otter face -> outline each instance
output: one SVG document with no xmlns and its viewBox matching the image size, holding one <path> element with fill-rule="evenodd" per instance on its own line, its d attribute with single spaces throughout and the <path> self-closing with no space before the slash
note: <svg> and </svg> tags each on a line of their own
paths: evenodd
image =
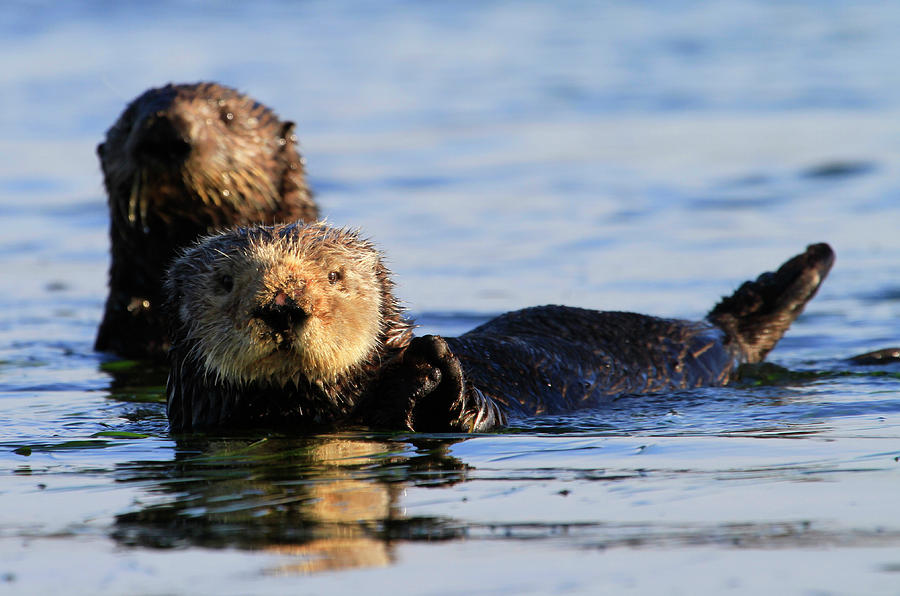
<svg viewBox="0 0 900 596">
<path fill-rule="evenodd" d="M 167 223 L 177 218 L 191 221 L 199 212 L 212 217 L 212 225 L 271 222 L 271 213 L 279 209 L 286 177 L 291 177 L 292 184 L 303 184 L 301 159 L 295 150 L 296 139 L 291 122 L 282 122 L 265 106 L 230 88 L 212 83 L 168 85 L 146 91 L 129 105 L 97 149 L 109 194 L 119 202 L 120 216 L 133 227 L 149 226 L 148 214 L 152 213 Z M 198 210 L 195 202 L 201 202 L 207 209 Z"/>
<path fill-rule="evenodd" d="M 307 226 L 293 225 L 241 229 L 208 238 L 185 252 L 170 268 L 167 285 L 179 323 L 175 342 L 188 341 L 207 372 L 230 382 L 263 381 L 285 384 L 288 380 L 327 384 L 365 361 L 380 345 L 383 328 L 383 285 L 378 273 L 382 268 L 377 250 L 353 232 L 333 229 L 320 224 Z"/>
</svg>

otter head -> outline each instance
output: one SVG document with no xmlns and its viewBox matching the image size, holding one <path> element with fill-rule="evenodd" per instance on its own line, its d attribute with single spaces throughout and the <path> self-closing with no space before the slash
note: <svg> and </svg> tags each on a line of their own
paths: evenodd
<svg viewBox="0 0 900 596">
<path fill-rule="evenodd" d="M 205 231 L 206 227 L 269 222 L 300 217 L 309 221 L 316 217 L 304 176 L 302 158 L 297 154 L 293 122 L 281 121 L 268 107 L 235 90 L 212 82 L 163 86 L 148 90 L 131 102 L 97 148 L 111 205 L 124 225 L 146 230 L 154 224 L 153 214 L 165 225 L 175 221 L 193 221 Z"/>
<path fill-rule="evenodd" d="M 288 381 L 324 384 L 342 379 L 373 357 L 382 346 L 386 332 L 384 310 L 389 299 L 389 282 L 378 251 L 355 232 L 330 228 L 323 224 L 267 226 L 239 229 L 205 239 L 186 251 L 171 265 L 166 284 L 171 313 L 177 320 L 173 343 L 188 349 L 207 374 L 232 383 L 257 381 L 284 385 Z"/>
</svg>

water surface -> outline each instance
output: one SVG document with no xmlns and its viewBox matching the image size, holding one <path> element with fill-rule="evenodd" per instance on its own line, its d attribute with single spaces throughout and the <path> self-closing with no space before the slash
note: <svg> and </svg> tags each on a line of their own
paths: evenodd
<svg viewBox="0 0 900 596">
<path fill-rule="evenodd" d="M 0 24 L 3 111 L 0 115 L 0 468 L 0 586 L 11 593 L 385 593 L 739 593 L 896 594 L 900 585 L 900 528 L 895 504 L 900 475 L 900 365 L 857 366 L 847 356 L 900 343 L 900 87 L 896 75 L 900 9 L 880 3 L 652 2 L 634 3 L 427 3 L 398 1 L 245 5 L 180 2 L 58 5 L 12 2 Z M 459 334 L 499 312 L 533 304 L 554 303 L 699 318 L 721 297 L 815 241 L 829 241 L 839 256 L 830 278 L 769 359 L 787 370 L 755 370 L 736 386 L 621 401 L 601 411 L 518 421 L 506 432 L 473 437 L 350 432 L 317 436 L 171 436 L 162 403 L 166 371 L 97 354 L 91 349 L 105 294 L 108 240 L 105 204 L 94 148 L 126 102 L 151 85 L 210 79 L 237 86 L 295 121 L 313 185 L 332 224 L 359 226 L 385 250 L 403 300 L 427 333 Z"/>
</svg>

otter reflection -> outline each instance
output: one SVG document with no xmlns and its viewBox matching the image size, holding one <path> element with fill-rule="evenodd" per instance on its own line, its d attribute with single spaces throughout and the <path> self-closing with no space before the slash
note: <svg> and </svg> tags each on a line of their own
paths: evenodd
<svg viewBox="0 0 900 596">
<path fill-rule="evenodd" d="M 198 547 L 259 549 L 296 558 L 273 572 L 307 573 L 356 567 L 383 566 L 392 562 L 392 544 L 397 539 L 458 537 L 460 531 L 438 518 L 406 519 L 397 502 L 402 492 L 409 484 L 448 485 L 465 479 L 465 464 L 445 453 L 449 443 L 442 441 L 397 442 L 356 435 L 337 435 L 297 439 L 276 437 L 256 441 L 239 438 L 207 440 L 193 438 L 179 443 L 174 462 L 137 462 L 121 465 L 117 473 L 121 481 L 148 483 L 147 496 L 137 510 L 117 516 L 112 537 L 123 545 L 159 548 Z"/>
</svg>

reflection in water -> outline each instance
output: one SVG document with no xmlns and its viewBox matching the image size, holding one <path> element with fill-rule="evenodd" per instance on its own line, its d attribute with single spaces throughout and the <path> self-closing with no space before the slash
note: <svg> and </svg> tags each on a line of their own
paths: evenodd
<svg viewBox="0 0 900 596">
<path fill-rule="evenodd" d="M 110 535 L 121 545 L 159 549 L 200 547 L 256 550 L 279 555 L 279 563 L 264 570 L 271 574 L 299 574 L 395 564 L 395 545 L 405 542 L 465 539 L 469 541 L 543 541 L 576 550 L 645 549 L 709 546 L 743 549 L 789 549 L 814 547 L 898 544 L 900 533 L 888 525 L 838 522 L 806 515 L 776 515 L 747 503 L 740 507 L 746 521 L 697 519 L 692 499 L 704 499 L 702 492 L 673 490 L 673 486 L 707 486 L 740 497 L 750 484 L 775 482 L 793 487 L 790 498 L 808 498 L 829 488 L 816 486 L 841 476 L 869 474 L 884 462 L 834 461 L 829 457 L 786 465 L 775 455 L 745 458 L 739 454 L 691 469 L 683 459 L 693 451 L 677 438 L 635 461 L 642 440 L 587 438 L 568 449 L 553 437 L 478 437 L 467 440 L 462 452 L 476 453 L 477 469 L 448 454 L 451 441 L 428 438 L 410 439 L 356 432 L 303 438 L 277 437 L 255 440 L 246 437 L 190 438 L 179 441 L 174 461 L 121 463 L 114 472 L 118 481 L 140 485 L 142 494 L 133 511 L 118 515 Z M 456 488 L 463 482 L 472 509 L 456 520 L 440 513 L 409 516 L 403 505 L 425 512 L 441 511 L 418 498 L 404 504 L 406 488 Z M 514 503 L 527 510 L 538 501 L 552 508 L 531 511 L 533 521 L 524 521 L 513 511 L 498 516 L 494 510 L 498 487 L 508 487 L 503 493 L 524 491 Z M 623 499 L 639 498 L 649 509 L 647 519 L 620 519 Z M 518 467 L 496 451 L 500 442 L 512 441 L 513 457 L 522 460 Z M 712 438 L 694 443 L 693 453 L 715 443 Z M 476 512 L 480 506 L 493 512 L 490 522 Z M 671 511 L 672 519 L 660 519 L 652 512 Z"/>
<path fill-rule="evenodd" d="M 366 566 L 382 566 L 391 562 L 391 543 L 398 538 L 423 537 L 446 537 L 457 534 L 440 519 L 405 519 L 396 502 L 407 484 L 441 486 L 465 479 L 466 465 L 446 454 L 447 442 L 437 441 L 395 442 L 360 436 L 343 435 L 295 438 L 189 440 L 180 442 L 175 462 L 135 462 L 121 465 L 117 472 L 120 481 L 147 483 L 147 497 L 135 511 L 118 515 L 112 536 L 125 545 L 164 548 L 193 546 L 262 549 L 291 556 L 294 560 L 273 572 L 302 573 Z"/>
</svg>

